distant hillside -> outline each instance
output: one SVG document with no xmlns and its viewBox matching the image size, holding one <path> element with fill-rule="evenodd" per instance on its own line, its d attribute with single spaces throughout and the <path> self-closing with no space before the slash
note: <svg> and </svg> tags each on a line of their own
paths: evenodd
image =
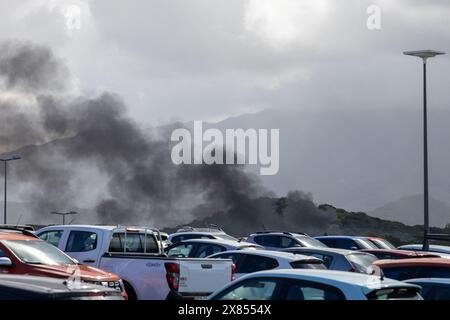
<svg viewBox="0 0 450 320">
<path fill-rule="evenodd" d="M 423 195 L 415 195 L 402 198 L 391 202 L 370 212 L 371 215 L 385 219 L 399 221 L 409 225 L 414 225 L 423 224 Z M 430 218 L 430 224 L 434 226 L 444 226 L 450 223 L 450 207 L 443 202 L 433 198 L 430 198 L 429 202 Z"/>
</svg>

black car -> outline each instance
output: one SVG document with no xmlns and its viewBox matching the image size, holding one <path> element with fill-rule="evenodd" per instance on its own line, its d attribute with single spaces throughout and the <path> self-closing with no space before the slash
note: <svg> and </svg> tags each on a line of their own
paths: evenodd
<svg viewBox="0 0 450 320">
<path fill-rule="evenodd" d="M 53 278 L 18 275 L 0 275 L 0 300 L 123 300 L 121 293 L 114 289 L 101 286 L 93 285 L 81 282 L 74 282 L 68 279 L 59 279 Z"/>
</svg>

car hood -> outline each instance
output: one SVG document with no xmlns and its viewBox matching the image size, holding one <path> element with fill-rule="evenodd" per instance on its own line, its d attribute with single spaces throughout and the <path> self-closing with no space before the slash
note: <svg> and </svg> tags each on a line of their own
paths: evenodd
<svg viewBox="0 0 450 320">
<path fill-rule="evenodd" d="M 32 272 L 29 272 L 30 275 L 36 275 L 54 277 L 63 278 L 74 277 L 78 277 L 82 280 L 89 281 L 116 281 L 120 279 L 117 275 L 92 267 L 84 265 L 33 265 Z"/>
</svg>

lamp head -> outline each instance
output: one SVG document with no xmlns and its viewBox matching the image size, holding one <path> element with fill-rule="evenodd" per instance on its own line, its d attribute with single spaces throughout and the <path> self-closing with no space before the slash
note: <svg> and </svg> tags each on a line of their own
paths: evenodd
<svg viewBox="0 0 450 320">
<path fill-rule="evenodd" d="M 434 57 L 438 55 L 442 55 L 446 53 L 444 52 L 432 50 L 418 50 L 416 51 L 405 51 L 404 54 L 421 58 L 425 61 L 426 61 L 426 59 Z"/>
</svg>

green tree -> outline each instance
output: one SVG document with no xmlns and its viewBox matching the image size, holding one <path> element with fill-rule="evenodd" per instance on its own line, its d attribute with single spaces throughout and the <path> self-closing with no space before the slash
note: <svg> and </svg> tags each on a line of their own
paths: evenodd
<svg viewBox="0 0 450 320">
<path fill-rule="evenodd" d="M 274 204 L 275 210 L 276 213 L 281 216 L 282 214 L 283 216 L 284 209 L 287 208 L 288 204 L 287 197 L 281 197 L 277 199 Z"/>
</svg>

